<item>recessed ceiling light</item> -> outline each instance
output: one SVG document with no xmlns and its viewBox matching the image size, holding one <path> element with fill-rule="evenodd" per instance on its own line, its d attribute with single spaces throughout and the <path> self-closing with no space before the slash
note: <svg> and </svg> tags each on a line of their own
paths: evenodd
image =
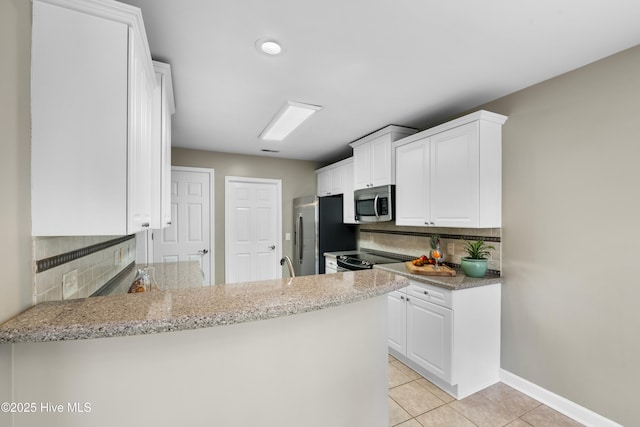
<svg viewBox="0 0 640 427">
<path fill-rule="evenodd" d="M 303 122 L 314 113 L 322 108 L 321 106 L 307 104 L 291 101 L 287 101 L 261 133 L 259 137 L 264 140 L 282 141 L 285 138 Z"/>
<path fill-rule="evenodd" d="M 277 43 L 273 41 L 268 41 L 263 43 L 262 42 L 261 48 L 263 52 L 271 55 L 275 55 L 280 54 L 282 50 L 281 46 Z"/>
<path fill-rule="evenodd" d="M 256 48 L 259 52 L 269 56 L 276 56 L 284 54 L 284 49 L 280 43 L 273 39 L 267 38 L 259 38 L 255 44 Z"/>
</svg>

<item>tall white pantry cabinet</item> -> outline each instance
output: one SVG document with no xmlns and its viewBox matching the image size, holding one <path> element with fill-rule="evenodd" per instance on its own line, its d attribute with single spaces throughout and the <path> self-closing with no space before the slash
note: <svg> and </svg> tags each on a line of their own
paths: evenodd
<svg viewBox="0 0 640 427">
<path fill-rule="evenodd" d="M 158 88 L 140 9 L 119 3 L 96 0 L 33 0 L 32 64 L 32 234 L 38 236 L 67 235 L 117 235 L 132 234 L 152 225 L 152 152 L 159 149 L 159 141 L 153 140 L 153 93 Z"/>
</svg>

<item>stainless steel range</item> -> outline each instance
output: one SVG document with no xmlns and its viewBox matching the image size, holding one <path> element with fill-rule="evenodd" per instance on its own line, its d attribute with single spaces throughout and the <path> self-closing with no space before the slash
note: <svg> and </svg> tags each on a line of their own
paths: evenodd
<svg viewBox="0 0 640 427">
<path fill-rule="evenodd" d="M 346 255 L 341 255 L 336 258 L 337 260 L 338 271 L 352 271 L 372 269 L 375 264 L 396 263 L 405 261 L 405 257 L 401 255 L 385 254 L 376 254 L 364 252 L 357 253 Z"/>
</svg>

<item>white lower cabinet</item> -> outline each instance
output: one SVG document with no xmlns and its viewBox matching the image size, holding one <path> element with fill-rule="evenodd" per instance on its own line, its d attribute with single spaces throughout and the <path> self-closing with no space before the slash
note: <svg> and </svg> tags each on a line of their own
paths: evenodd
<svg viewBox="0 0 640 427">
<path fill-rule="evenodd" d="M 456 398 L 461 399 L 497 382 L 499 378 L 500 356 L 500 312 L 501 284 L 495 284 L 454 291 L 411 280 L 409 287 L 388 294 L 388 344 L 390 354 L 403 362 Z"/>
<path fill-rule="evenodd" d="M 389 348 L 394 350 L 402 354 L 406 353 L 407 334 L 406 333 L 406 295 L 403 289 L 402 291 L 394 291 L 388 294 L 388 342 Z"/>
<path fill-rule="evenodd" d="M 451 382 L 451 362 L 453 315 L 452 310 L 417 298 L 407 297 L 406 318 L 406 333 L 407 339 L 406 353 L 408 358 L 419 364 L 444 380 Z"/>
<path fill-rule="evenodd" d="M 336 273 L 337 273 L 337 261 L 335 256 L 325 256 L 325 274 Z"/>
</svg>

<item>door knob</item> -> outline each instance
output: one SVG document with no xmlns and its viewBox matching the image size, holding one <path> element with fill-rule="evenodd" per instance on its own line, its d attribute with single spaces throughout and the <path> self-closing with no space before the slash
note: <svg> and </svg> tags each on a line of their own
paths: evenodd
<svg viewBox="0 0 640 427">
<path fill-rule="evenodd" d="M 268 247 L 270 248 L 268 249 L 275 250 L 275 245 L 272 245 Z"/>
<path fill-rule="evenodd" d="M 197 252 L 199 253 L 197 254 L 204 255 L 208 253 L 208 250 L 207 249 L 204 249 Z"/>
</svg>

